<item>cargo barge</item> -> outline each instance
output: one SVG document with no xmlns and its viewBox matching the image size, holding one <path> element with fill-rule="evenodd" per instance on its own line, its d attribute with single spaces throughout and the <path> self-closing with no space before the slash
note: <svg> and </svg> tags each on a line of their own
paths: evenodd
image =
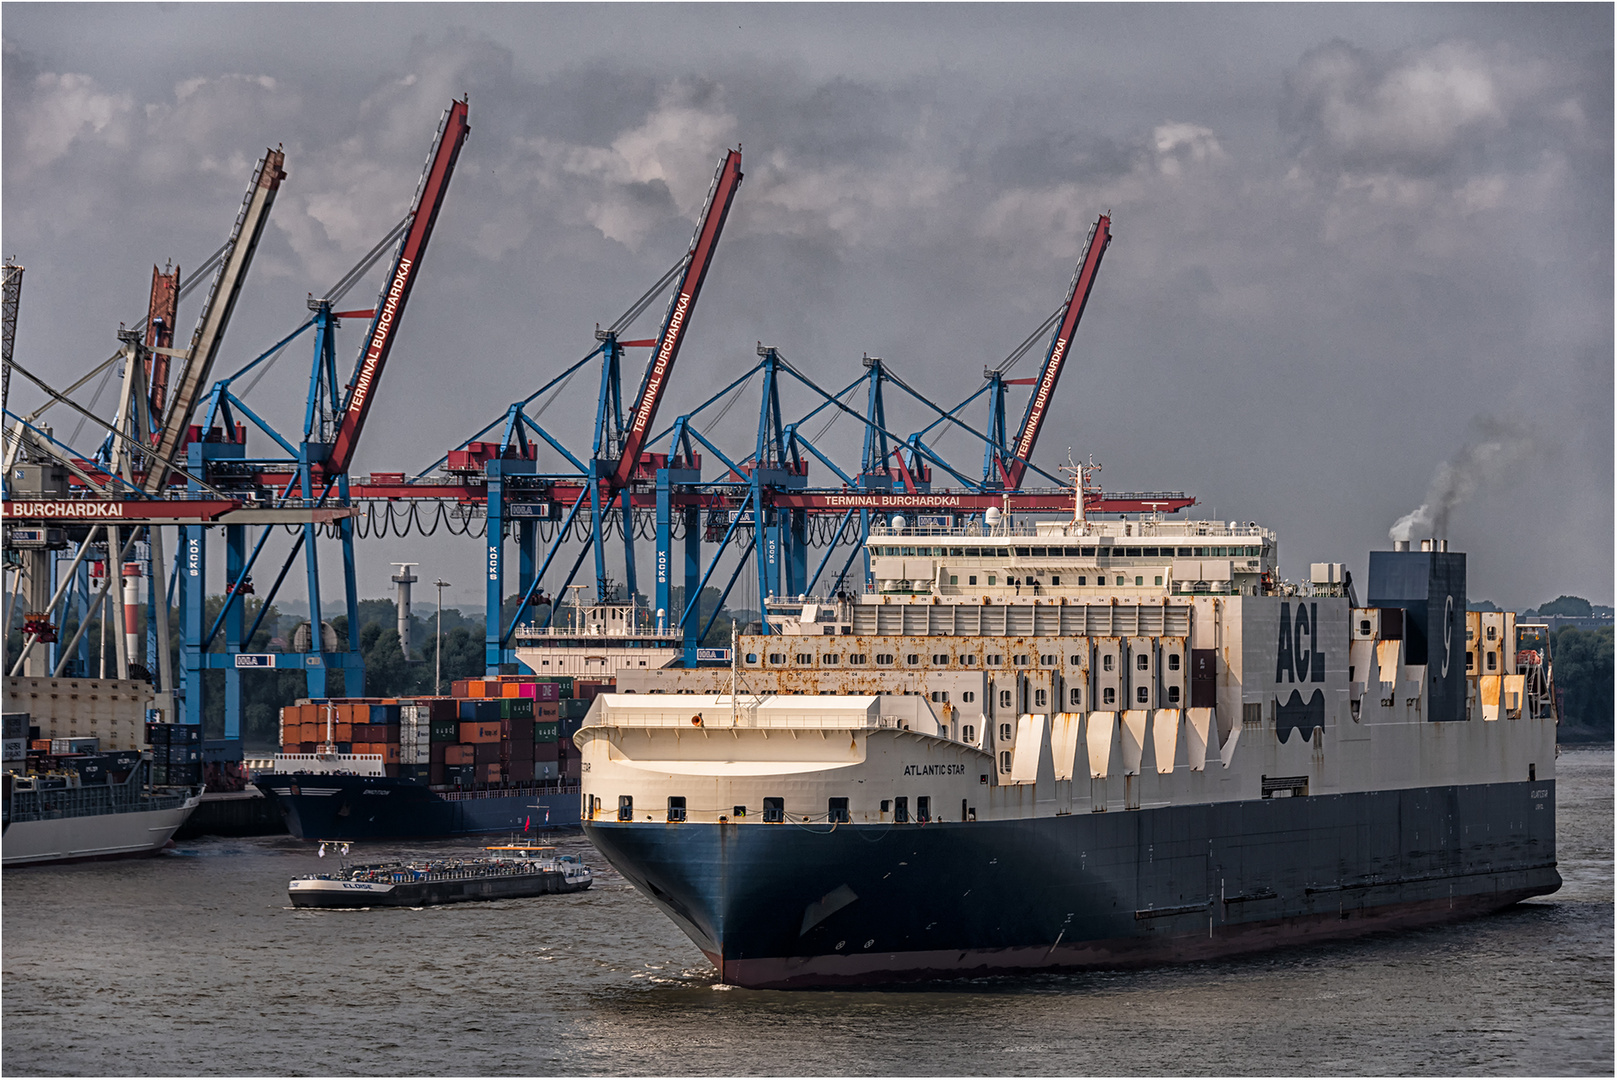
<svg viewBox="0 0 1617 1080">
<path fill-rule="evenodd" d="M 600 696 L 582 731 L 584 832 L 608 861 L 684 931 L 729 983 L 753 987 L 818 987 L 1036 970 L 1163 964 L 1457 919 L 1555 891 L 1556 704 L 1548 660 L 1512 613 L 1467 611 L 1465 556 L 1438 539 L 1371 553 L 1364 601 L 1341 564 L 1316 563 L 1302 584 L 1280 579 L 1275 533 L 1251 523 L 1161 519 L 1085 521 L 1080 500 L 1071 521 L 965 521 L 948 528 L 875 527 L 868 541 L 874 579 L 857 597 L 768 601 L 769 634 L 741 635 L 734 669 L 618 673 L 621 693 Z"/>
<path fill-rule="evenodd" d="M 289 881 L 288 895 L 294 907 L 350 908 L 367 907 L 419 907 L 468 901 L 519 898 L 587 890 L 593 882 L 592 870 L 577 856 L 557 854 L 553 848 L 515 843 L 489 847 L 490 857 L 466 860 L 402 860 L 346 865 L 334 874 L 308 875 Z"/>
</svg>

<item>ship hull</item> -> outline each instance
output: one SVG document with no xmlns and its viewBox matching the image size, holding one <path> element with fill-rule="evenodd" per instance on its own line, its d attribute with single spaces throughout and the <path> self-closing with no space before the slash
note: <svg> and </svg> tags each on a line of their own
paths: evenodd
<svg viewBox="0 0 1617 1080">
<path fill-rule="evenodd" d="M 543 787 L 440 793 L 412 779 L 328 774 L 269 774 L 260 776 L 254 783 L 279 809 L 292 836 L 305 839 L 358 840 L 424 838 L 518 832 L 545 827 L 577 828 L 579 821 L 579 797 L 576 790 Z"/>
<path fill-rule="evenodd" d="M 1181 962 L 1469 917 L 1555 890 L 1553 781 L 1448 786 L 1199 804 L 970 823 L 799 825 L 586 822 L 585 833 L 610 862 L 684 929 L 730 984 L 774 988 L 872 984 L 924 978 Z"/>
<path fill-rule="evenodd" d="M 3 841 L 3 865 L 7 868 L 25 865 L 136 857 L 154 855 L 168 846 L 174 834 L 196 808 L 198 800 L 194 798 L 177 807 L 37 820 L 14 821 L 6 826 Z"/>
</svg>

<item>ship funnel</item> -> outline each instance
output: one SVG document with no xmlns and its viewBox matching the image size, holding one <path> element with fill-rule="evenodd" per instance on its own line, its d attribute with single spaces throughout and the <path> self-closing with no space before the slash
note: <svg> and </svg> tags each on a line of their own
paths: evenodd
<svg viewBox="0 0 1617 1080">
<path fill-rule="evenodd" d="M 1406 540 L 1396 540 L 1394 543 L 1394 551 L 1405 552 L 1410 551 L 1410 541 Z"/>
<path fill-rule="evenodd" d="M 1429 538 L 1421 540 L 1421 552 L 1432 552 L 1434 549 L 1434 540 Z"/>
</svg>

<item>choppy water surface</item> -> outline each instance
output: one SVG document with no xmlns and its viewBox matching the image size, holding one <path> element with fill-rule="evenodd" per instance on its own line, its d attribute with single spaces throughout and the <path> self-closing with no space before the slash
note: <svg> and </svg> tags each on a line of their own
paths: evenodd
<svg viewBox="0 0 1617 1080">
<path fill-rule="evenodd" d="M 1611 1074 L 1613 1070 L 1613 751 L 1567 749 L 1559 760 L 1560 893 L 1464 924 L 1176 968 L 963 982 L 881 992 L 757 992 L 715 986 L 714 972 L 686 938 L 596 856 L 597 882 L 589 893 L 418 910 L 295 911 L 286 904 L 287 879 L 322 867 L 307 843 L 281 838 L 194 841 L 156 860 L 6 871 L 3 880 L 3 1007 L 0 1034 L 5 1074 L 171 1075 L 900 1074 Z M 417 846 L 414 853 L 474 853 L 478 845 L 462 840 Z M 577 837 L 558 846 L 591 853 Z"/>
</svg>

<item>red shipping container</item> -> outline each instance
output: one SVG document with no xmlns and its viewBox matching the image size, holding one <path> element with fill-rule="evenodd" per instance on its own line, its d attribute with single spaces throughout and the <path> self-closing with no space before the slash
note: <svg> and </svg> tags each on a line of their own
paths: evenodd
<svg viewBox="0 0 1617 1080">
<path fill-rule="evenodd" d="M 514 741 L 509 744 L 509 759 L 513 761 L 525 760 L 531 762 L 534 758 L 534 748 L 535 744 L 530 741 L 525 743 Z"/>
<path fill-rule="evenodd" d="M 397 777 L 399 774 L 399 767 L 397 763 L 390 764 L 384 763 L 384 775 L 388 777 Z"/>
<path fill-rule="evenodd" d="M 579 759 L 575 757 L 562 761 L 560 771 L 561 775 L 564 779 L 577 780 L 581 779 L 581 771 Z"/>
<path fill-rule="evenodd" d="M 501 721 L 469 721 L 460 723 L 459 730 L 461 743 L 498 743 L 503 735 Z"/>
<path fill-rule="evenodd" d="M 458 744 L 446 743 L 437 742 L 429 744 L 429 763 L 433 765 L 443 765 L 446 761 L 446 747 Z"/>
<path fill-rule="evenodd" d="M 552 742 L 532 744 L 533 760 L 540 762 L 548 761 L 553 762 L 558 761 L 558 742 Z"/>
<path fill-rule="evenodd" d="M 319 743 L 313 742 L 305 742 L 300 744 L 299 752 L 305 754 L 313 754 L 317 752 Z"/>
<path fill-rule="evenodd" d="M 513 760 L 507 770 L 507 777 L 510 781 L 519 783 L 532 781 L 534 777 L 534 771 L 533 762 Z"/>
<path fill-rule="evenodd" d="M 468 684 L 469 680 L 462 679 L 460 680 L 454 680 L 451 685 L 451 697 L 456 699 L 470 696 L 468 692 Z"/>
<path fill-rule="evenodd" d="M 477 746 L 470 744 L 441 744 L 444 746 L 443 763 L 448 765 L 475 764 Z"/>
<path fill-rule="evenodd" d="M 445 783 L 445 766 L 440 760 L 429 764 L 428 777 L 428 782 L 432 785 L 441 785 Z"/>
<path fill-rule="evenodd" d="M 498 763 L 503 759 L 501 744 L 497 743 L 480 743 L 470 746 L 474 753 L 473 762 L 478 765 L 484 765 Z"/>
</svg>

